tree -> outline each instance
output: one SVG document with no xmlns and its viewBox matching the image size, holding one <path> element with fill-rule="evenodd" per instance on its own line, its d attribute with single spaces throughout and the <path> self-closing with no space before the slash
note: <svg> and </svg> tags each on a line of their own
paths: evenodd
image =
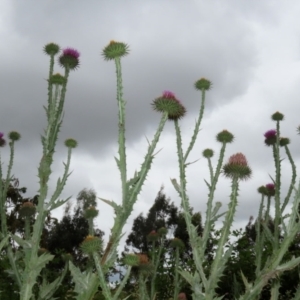
<svg viewBox="0 0 300 300">
<path fill-rule="evenodd" d="M 79 194 L 77 198 L 77 205 L 74 210 L 74 214 L 70 215 L 70 206 L 67 206 L 63 217 L 60 221 L 48 214 L 45 225 L 40 245 L 42 254 L 43 250 L 55 255 L 54 259 L 48 263 L 47 268 L 43 270 L 42 276 L 50 282 L 54 280 L 61 274 L 68 263 L 68 260 L 72 260 L 74 264 L 84 270 L 86 266 L 90 262 L 88 257 L 82 254 L 79 246 L 90 231 L 90 226 L 93 226 L 93 232 L 95 236 L 102 238 L 104 234 L 100 229 L 94 228 L 93 222 L 87 218 L 86 211 L 91 207 L 97 208 L 95 191 L 83 189 Z M 25 187 L 19 188 L 19 181 L 15 178 L 9 186 L 5 210 L 7 221 L 8 230 L 12 233 L 24 237 L 25 232 L 24 230 L 25 224 L 20 212 L 24 203 L 31 203 L 35 206 L 38 202 L 38 194 L 32 198 L 24 198 L 23 195 L 26 191 Z M 19 299 L 19 295 L 13 292 L 19 289 L 13 280 L 11 280 L 10 275 L 7 271 L 10 267 L 5 248 L 0 254 L 0 290 L 2 293 L 0 295 L 1 300 L 15 300 Z M 68 299 L 72 299 L 70 291 L 72 290 L 73 282 L 70 273 L 67 271 L 62 283 L 54 295 L 62 299 L 69 295 Z M 21 247 L 11 242 L 15 255 Z M 42 284 L 42 278 L 39 278 L 38 283 L 34 289 L 37 295 L 39 285 Z M 35 218 L 32 214 L 31 226 Z M 22 260 L 20 257 L 20 264 Z"/>
<path fill-rule="evenodd" d="M 160 228 L 166 228 L 168 232 L 167 238 L 164 240 L 163 253 L 156 276 L 157 278 L 155 282 L 156 288 L 159 295 L 159 299 L 169 299 L 172 295 L 173 291 L 171 287 L 173 283 L 173 277 L 175 269 L 174 250 L 170 247 L 170 243 L 175 237 L 181 240 L 184 245 L 184 250 L 180 254 L 180 262 L 182 267 L 185 268 L 193 269 L 194 265 L 192 257 L 192 249 L 189 242 L 189 237 L 187 231 L 183 213 L 166 196 L 162 187 L 157 195 L 153 205 L 145 218 L 142 213 L 134 220 L 131 233 L 128 236 L 123 254 L 132 251 L 138 253 L 142 253 L 147 254 L 151 259 L 153 248 L 153 244 L 147 238 L 152 231 L 158 232 Z M 203 231 L 202 221 L 200 212 L 194 214 L 191 210 L 193 225 L 197 226 L 198 235 L 201 235 Z M 207 251 L 207 259 L 208 261 L 212 259 L 213 244 L 211 240 L 209 240 L 209 251 Z M 188 286 L 183 285 L 182 290 L 187 294 L 191 294 Z M 133 285 L 128 284 L 126 289 L 133 291 Z M 133 276 L 137 276 L 137 269 L 133 269 Z M 159 240 L 155 246 L 159 246 Z M 171 288 L 166 289 L 166 285 Z"/>
</svg>

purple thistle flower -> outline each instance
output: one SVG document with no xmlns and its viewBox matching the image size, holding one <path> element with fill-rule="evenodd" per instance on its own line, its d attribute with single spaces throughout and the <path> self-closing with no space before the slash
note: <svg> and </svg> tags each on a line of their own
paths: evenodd
<svg viewBox="0 0 300 300">
<path fill-rule="evenodd" d="M 175 98 L 175 94 L 173 92 L 169 91 L 164 91 L 163 93 L 163 97 L 168 98 Z"/>
<path fill-rule="evenodd" d="M 270 190 L 274 190 L 275 189 L 275 185 L 272 183 L 268 183 L 270 184 L 266 184 L 266 188 Z"/>
<path fill-rule="evenodd" d="M 6 143 L 5 139 L 3 138 L 4 134 L 5 133 L 0 132 L 0 147 L 4 147 Z"/>
<path fill-rule="evenodd" d="M 266 184 L 265 188 L 266 186 L 267 189 L 270 196 L 274 196 L 275 194 L 275 185 L 273 183 L 268 183 L 270 184 Z"/>
<path fill-rule="evenodd" d="M 80 54 L 76 49 L 71 48 L 67 48 L 63 50 L 63 55 L 70 56 L 71 56 L 77 59 L 79 58 Z"/>
<path fill-rule="evenodd" d="M 275 138 L 277 133 L 277 131 L 273 129 L 268 131 L 264 134 L 265 138 L 270 139 L 271 138 Z"/>
</svg>

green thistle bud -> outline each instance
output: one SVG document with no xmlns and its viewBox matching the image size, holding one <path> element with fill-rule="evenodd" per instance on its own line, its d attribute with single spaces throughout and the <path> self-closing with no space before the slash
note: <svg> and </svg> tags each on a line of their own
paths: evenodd
<svg viewBox="0 0 300 300">
<path fill-rule="evenodd" d="M 99 211 L 93 206 L 90 206 L 90 207 L 86 209 L 84 213 L 84 217 L 87 219 L 92 218 L 92 219 L 98 216 Z"/>
<path fill-rule="evenodd" d="M 289 144 L 290 144 L 290 139 L 289 138 L 285 138 L 281 137 L 279 142 L 280 146 L 285 146 Z"/>
<path fill-rule="evenodd" d="M 70 139 L 72 138 L 68 139 L 65 141 L 65 143 L 66 147 L 71 148 L 76 148 L 78 144 L 76 140 L 74 139 Z"/>
<path fill-rule="evenodd" d="M 170 243 L 170 247 L 173 248 L 179 248 L 177 249 L 182 250 L 186 247 L 185 246 L 182 240 L 178 238 L 175 238 L 171 240 Z"/>
<path fill-rule="evenodd" d="M 215 152 L 211 149 L 205 149 L 202 153 L 205 158 L 209 158 L 213 157 L 214 153 Z"/>
<path fill-rule="evenodd" d="M 58 73 L 53 75 L 52 75 L 50 79 L 49 78 L 49 82 L 52 84 L 63 85 L 67 82 L 66 81 L 65 77 Z"/>
<path fill-rule="evenodd" d="M 168 231 L 165 227 L 161 227 L 158 231 L 159 236 L 162 236 L 160 237 L 165 236 L 167 236 L 165 235 L 169 232 Z"/>
<path fill-rule="evenodd" d="M 147 239 L 149 242 L 157 241 L 159 238 L 159 234 L 154 230 L 153 230 L 148 234 Z"/>
<path fill-rule="evenodd" d="M 242 153 L 238 153 L 234 155 L 233 155 L 229 158 L 229 162 L 223 166 L 223 174 L 227 177 L 233 179 L 233 178 L 237 178 L 241 180 L 246 180 L 250 178 L 252 172 L 248 165 L 246 158 Z"/>
<path fill-rule="evenodd" d="M 72 261 L 73 261 L 73 257 L 72 254 L 68 253 L 64 253 L 63 255 L 62 253 L 62 258 L 65 262 Z"/>
<path fill-rule="evenodd" d="M 37 252 L 38 256 L 40 256 L 47 253 L 49 251 L 45 248 L 39 248 L 38 250 L 38 254 Z"/>
<path fill-rule="evenodd" d="M 43 51 L 44 49 L 45 54 L 52 56 L 56 55 L 60 50 L 60 48 L 57 44 L 53 43 L 48 43 L 50 44 L 45 45 Z"/>
<path fill-rule="evenodd" d="M 225 130 L 221 131 L 223 132 L 218 133 L 216 137 L 217 141 L 218 141 L 222 143 L 229 143 L 233 142 L 234 138 L 234 137 L 229 131 Z"/>
<path fill-rule="evenodd" d="M 266 187 L 265 186 L 261 186 L 257 189 L 258 193 L 259 193 L 263 195 L 268 196 L 268 191 Z"/>
<path fill-rule="evenodd" d="M 124 264 L 128 265 L 129 266 L 138 266 L 140 262 L 140 259 L 138 255 L 132 253 L 130 254 L 125 255 L 123 260 Z"/>
<path fill-rule="evenodd" d="M 16 141 L 18 141 L 21 137 L 21 136 L 18 132 L 14 131 L 10 132 L 8 136 L 11 140 Z"/>
<path fill-rule="evenodd" d="M 211 89 L 211 85 L 212 85 L 210 81 L 204 78 L 202 78 L 197 81 L 196 81 L 194 85 L 196 89 L 202 91 L 202 90 L 206 90 L 207 91 Z"/>
<path fill-rule="evenodd" d="M 264 186 L 259 187 L 258 190 L 259 193 L 266 196 L 275 196 L 275 185 L 273 183 L 269 183 Z"/>
<path fill-rule="evenodd" d="M 282 121 L 284 119 L 284 115 L 281 113 L 277 111 L 277 112 L 272 115 L 271 118 L 272 120 L 277 121 Z"/>
<path fill-rule="evenodd" d="M 88 235 L 84 240 L 81 245 L 80 247 L 83 253 L 88 254 L 92 254 L 93 252 L 97 252 L 101 250 L 102 244 L 102 240 L 101 242 L 100 238 L 94 236 Z"/>
<path fill-rule="evenodd" d="M 28 202 L 24 202 L 20 208 L 19 213 L 20 216 L 23 217 L 29 217 L 35 215 L 36 211 L 36 209 L 35 205 L 31 202 L 27 201 Z"/>
<path fill-rule="evenodd" d="M 113 60 L 116 58 L 128 55 L 129 51 L 129 48 L 127 44 L 121 42 L 117 42 L 112 40 L 103 50 L 102 55 L 103 55 L 105 60 Z"/>
<path fill-rule="evenodd" d="M 177 120 L 181 118 L 185 115 L 186 111 L 185 107 L 183 106 L 179 100 L 175 97 L 174 93 L 173 93 L 169 91 L 164 91 L 162 96 L 157 98 L 153 101 L 152 105 L 154 109 L 155 110 L 159 112 L 167 112 L 169 120 Z"/>
</svg>

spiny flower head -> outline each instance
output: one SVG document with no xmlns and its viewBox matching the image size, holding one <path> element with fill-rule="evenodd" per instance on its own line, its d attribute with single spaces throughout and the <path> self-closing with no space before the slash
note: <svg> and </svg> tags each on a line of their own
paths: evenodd
<svg viewBox="0 0 300 300">
<path fill-rule="evenodd" d="M 211 82 L 205 78 L 202 78 L 197 81 L 196 81 L 194 85 L 196 89 L 201 91 L 206 90 L 206 91 L 210 90 L 211 86 Z"/>
<path fill-rule="evenodd" d="M 143 273 L 144 274 L 149 274 L 153 272 L 153 265 L 151 264 L 147 255 L 142 253 L 137 254 L 137 255 L 139 259 L 138 268 L 139 266 L 139 271 Z"/>
<path fill-rule="evenodd" d="M 71 148 L 76 148 L 78 144 L 76 140 L 71 138 L 69 140 L 68 138 L 65 142 L 66 147 Z"/>
<path fill-rule="evenodd" d="M 284 119 L 284 115 L 281 113 L 277 111 L 278 112 L 276 112 L 271 116 L 272 120 L 277 121 L 282 121 Z"/>
<path fill-rule="evenodd" d="M 126 265 L 133 266 L 138 266 L 140 261 L 140 260 L 139 256 L 133 253 L 130 253 L 125 255 L 123 260 Z"/>
<path fill-rule="evenodd" d="M 139 265 L 145 265 L 149 264 L 149 259 L 147 255 L 142 253 L 141 253 L 137 254 L 137 255 L 139 259 Z"/>
<path fill-rule="evenodd" d="M 57 54 L 60 50 L 60 49 L 59 45 L 58 45 L 54 43 L 50 43 L 46 45 L 45 44 L 43 51 L 44 49 L 44 52 L 48 55 L 53 56 Z"/>
<path fill-rule="evenodd" d="M 273 129 L 272 130 L 268 130 L 264 135 L 265 139 L 265 143 L 267 146 L 274 145 L 276 142 L 277 131 Z"/>
<path fill-rule="evenodd" d="M 100 239 L 100 238 L 90 235 L 88 235 L 84 240 L 80 246 L 83 253 L 87 254 L 91 254 L 94 252 L 99 252 L 102 246 L 102 242 Z"/>
<path fill-rule="evenodd" d="M 171 120 L 177 120 L 181 118 L 185 115 L 186 111 L 185 107 L 181 104 L 181 103 L 175 96 L 175 94 L 169 91 L 164 91 L 161 97 L 156 98 L 153 102 L 152 105 L 154 109 L 155 110 L 159 112 L 167 112 L 168 114 L 168 119 Z"/>
<path fill-rule="evenodd" d="M 175 237 L 175 238 L 170 241 L 170 247 L 175 248 L 179 248 L 177 249 L 182 250 L 186 247 L 185 246 L 182 240 L 178 238 Z"/>
<path fill-rule="evenodd" d="M 281 137 L 279 141 L 280 146 L 288 146 L 286 145 L 290 144 L 290 139 L 288 138 Z"/>
<path fill-rule="evenodd" d="M 53 75 L 52 75 L 49 80 L 50 83 L 53 84 L 57 85 L 61 85 L 65 84 L 66 80 L 65 77 L 58 73 Z"/>
<path fill-rule="evenodd" d="M 213 157 L 214 153 L 215 152 L 211 149 L 205 149 L 202 153 L 205 158 L 209 158 Z"/>
<path fill-rule="evenodd" d="M 272 183 L 268 183 L 270 184 L 266 184 L 266 188 L 268 192 L 269 197 L 270 196 L 274 196 L 275 194 L 275 185 Z"/>
<path fill-rule="evenodd" d="M 35 205 L 31 202 L 27 201 L 28 202 L 24 202 L 20 208 L 19 213 L 20 216 L 23 217 L 28 217 L 32 216 L 36 213 L 36 209 Z"/>
<path fill-rule="evenodd" d="M 162 226 L 159 230 L 158 228 L 158 232 L 159 236 L 165 236 L 168 232 L 167 228 L 163 227 Z"/>
<path fill-rule="evenodd" d="M 87 208 L 84 213 L 84 217 L 87 219 L 91 219 L 90 218 L 92 219 L 98 216 L 99 211 L 93 206 L 91 206 Z"/>
<path fill-rule="evenodd" d="M 172 92 L 167 90 L 163 92 L 163 97 L 168 98 L 175 98 L 175 94 Z"/>
<path fill-rule="evenodd" d="M 14 131 L 11 131 L 8 136 L 9 136 L 10 139 L 14 141 L 18 141 L 21 137 L 21 136 L 18 132 Z"/>
<path fill-rule="evenodd" d="M 158 233 L 154 230 L 152 230 L 147 236 L 147 240 L 153 242 L 153 241 L 157 241 L 159 238 L 160 237 Z"/>
<path fill-rule="evenodd" d="M 269 130 L 264 134 L 265 138 L 276 138 L 277 132 L 275 129 L 270 129 L 272 130 Z"/>
<path fill-rule="evenodd" d="M 233 133 L 232 135 L 229 131 L 225 130 L 221 131 L 223 132 L 218 133 L 216 137 L 217 141 L 221 142 L 222 143 L 229 143 L 233 142 L 234 138 Z"/>
<path fill-rule="evenodd" d="M 252 172 L 248 164 L 246 157 L 241 153 L 236 153 L 230 157 L 228 163 L 223 166 L 223 174 L 227 177 L 233 179 L 233 178 L 237 178 L 241 180 L 246 180 L 250 178 Z"/>
<path fill-rule="evenodd" d="M 266 196 L 274 196 L 275 194 L 275 185 L 273 183 L 269 183 L 264 186 L 259 187 L 258 190 L 259 193 Z"/>
<path fill-rule="evenodd" d="M 113 40 L 103 49 L 102 55 L 103 55 L 105 60 L 113 60 L 119 57 L 120 59 L 120 57 L 128 55 L 129 51 L 129 48 L 127 44 L 121 42 L 117 42 Z"/>
<path fill-rule="evenodd" d="M 63 50 L 63 54 L 59 57 L 59 62 L 62 67 L 67 68 L 71 70 L 74 70 L 78 68 L 79 64 L 79 58 L 80 54 L 76 49 L 70 48 L 66 48 Z"/>
<path fill-rule="evenodd" d="M 4 134 L 3 132 L 0 132 L 0 147 L 4 147 L 6 143 L 5 139 L 3 138 Z"/>
<path fill-rule="evenodd" d="M 71 57 L 78 59 L 79 59 L 80 54 L 76 49 L 72 48 L 67 48 L 63 49 L 63 55 L 73 56 Z"/>
</svg>

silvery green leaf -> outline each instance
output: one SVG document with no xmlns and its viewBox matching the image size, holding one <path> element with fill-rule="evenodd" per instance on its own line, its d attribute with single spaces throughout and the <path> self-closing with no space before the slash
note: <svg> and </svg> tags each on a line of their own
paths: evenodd
<svg viewBox="0 0 300 300">
<path fill-rule="evenodd" d="M 54 298 L 52 297 L 55 292 L 59 287 L 66 274 L 68 269 L 67 265 L 66 265 L 62 274 L 56 279 L 51 283 L 49 285 L 43 277 L 43 281 L 41 289 L 40 287 L 39 297 L 44 300 L 52 300 L 57 299 L 59 298 Z"/>
<path fill-rule="evenodd" d="M 6 236 L 5 238 L 1 240 L 0 245 L 0 252 L 4 246 L 5 247 L 7 242 L 9 238 L 9 236 Z"/>
<path fill-rule="evenodd" d="M 204 179 L 205 182 L 209 190 L 211 189 L 211 185 Z"/>
<path fill-rule="evenodd" d="M 192 274 L 188 272 L 183 270 L 178 270 L 179 274 L 192 286 L 193 286 L 193 283 L 194 279 L 192 275 L 190 275 Z"/>
<path fill-rule="evenodd" d="M 251 284 L 249 284 L 247 279 L 244 275 L 242 271 L 239 272 L 241 272 L 241 276 L 244 284 L 245 286 L 246 292 L 248 292 L 250 290 L 251 286 Z"/>
<path fill-rule="evenodd" d="M 180 194 L 180 187 L 177 182 L 176 179 L 172 178 L 174 179 L 171 179 L 171 181 L 176 191 Z"/>
<path fill-rule="evenodd" d="M 55 256 L 48 253 L 43 253 L 45 254 L 40 255 L 34 263 L 33 267 L 35 268 L 39 268 L 42 269 L 48 262 L 52 260 Z"/>
<path fill-rule="evenodd" d="M 121 212 L 122 208 L 121 206 L 117 204 L 113 201 L 104 199 L 102 198 L 98 198 L 102 201 L 114 208 L 114 211 L 117 216 L 119 216 Z"/>
<path fill-rule="evenodd" d="M 60 277 L 59 277 L 52 282 L 53 283 L 47 284 L 44 280 L 40 288 L 39 293 L 39 297 L 44 300 L 44 299 L 46 300 L 51 299 L 48 297 L 51 297 L 53 293 L 51 292 L 58 287 L 58 282 L 60 281 Z"/>
<path fill-rule="evenodd" d="M 293 269 L 294 268 L 298 265 L 299 265 L 300 261 L 300 257 L 296 257 L 298 258 L 293 258 L 289 261 L 285 263 L 282 264 L 276 268 L 276 270 L 282 272 Z"/>
<path fill-rule="evenodd" d="M 25 249 L 30 249 L 32 246 L 31 241 L 25 240 L 16 235 L 13 234 L 11 235 L 14 240 L 21 246 Z"/>
<path fill-rule="evenodd" d="M 88 273 L 84 272 L 82 273 L 70 260 L 69 263 L 69 268 L 71 272 L 73 279 L 75 283 L 75 287 L 74 292 L 78 294 L 76 298 L 78 300 L 91 300 L 98 289 L 99 281 L 97 277 L 94 273 Z"/>
<path fill-rule="evenodd" d="M 53 203 L 50 205 L 49 204 L 50 208 L 49 209 L 50 211 L 61 206 L 66 203 L 66 202 L 70 200 L 71 197 L 66 198 L 68 199 L 62 200 L 57 200 Z"/>
</svg>

